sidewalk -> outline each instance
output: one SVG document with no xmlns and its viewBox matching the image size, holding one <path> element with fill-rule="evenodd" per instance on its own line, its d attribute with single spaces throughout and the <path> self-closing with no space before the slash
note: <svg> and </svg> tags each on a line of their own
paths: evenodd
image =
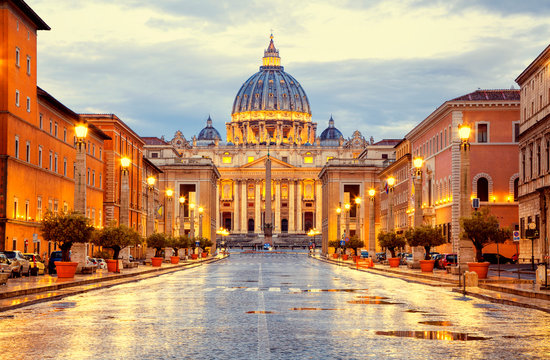
<svg viewBox="0 0 550 360">
<path fill-rule="evenodd" d="M 119 273 L 111 273 L 104 269 L 92 274 L 77 274 L 73 279 L 60 279 L 55 276 L 46 275 L 40 276 L 23 277 L 15 279 L 9 279 L 7 285 L 0 285 L 0 312 L 31 305 L 39 302 L 55 300 L 68 296 L 117 285 L 137 281 L 199 266 L 224 259 L 226 257 L 211 257 L 205 259 L 182 261 L 178 264 L 163 263 L 161 267 L 153 267 L 149 265 L 141 265 L 135 268 L 124 269 Z"/>
<path fill-rule="evenodd" d="M 490 276 L 486 279 L 480 279 L 478 287 L 459 287 L 459 275 L 448 274 L 445 270 L 434 269 L 433 273 L 424 273 L 417 269 L 410 269 L 403 265 L 398 268 L 391 268 L 387 265 L 376 263 L 373 268 L 361 268 L 357 269 L 356 264 L 352 260 L 330 259 L 317 255 L 313 257 L 318 260 L 336 265 L 345 266 L 360 271 L 374 273 L 384 276 L 395 277 L 408 281 L 433 286 L 437 286 L 450 287 L 453 291 L 495 302 L 511 305 L 531 308 L 550 313 L 550 290 L 544 290 L 540 289 L 540 285 L 535 285 L 533 280 L 526 280 L 508 276 Z"/>
</svg>

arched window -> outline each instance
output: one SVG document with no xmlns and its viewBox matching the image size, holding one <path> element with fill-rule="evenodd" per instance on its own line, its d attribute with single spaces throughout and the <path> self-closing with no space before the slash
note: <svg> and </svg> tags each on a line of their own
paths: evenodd
<svg viewBox="0 0 550 360">
<path fill-rule="evenodd" d="M 514 181 L 513 192 L 514 190 L 514 201 L 517 201 L 518 199 L 518 190 L 519 182 L 519 178 L 516 178 Z"/>
<path fill-rule="evenodd" d="M 489 185 L 488 180 L 484 177 L 482 177 L 477 180 L 477 196 L 480 200 L 481 201 L 488 201 L 489 199 Z"/>
</svg>

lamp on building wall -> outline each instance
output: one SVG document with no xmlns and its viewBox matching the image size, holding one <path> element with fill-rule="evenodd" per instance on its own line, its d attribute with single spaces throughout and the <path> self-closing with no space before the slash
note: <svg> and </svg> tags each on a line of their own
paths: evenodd
<svg viewBox="0 0 550 360">
<path fill-rule="evenodd" d="M 388 231 L 393 231 L 394 229 L 394 224 L 393 205 L 393 197 L 394 187 L 396 180 L 393 176 L 389 176 L 386 181 L 388 186 Z"/>
<path fill-rule="evenodd" d="M 361 197 L 356 197 L 354 201 L 355 201 L 356 207 L 356 235 L 359 241 L 360 239 L 361 241 L 361 232 L 360 211 Z"/>
<path fill-rule="evenodd" d="M 172 197 L 174 193 L 175 192 L 171 189 L 167 189 L 165 192 L 165 196 L 167 204 L 166 205 L 166 214 L 167 218 L 165 226 L 165 231 L 168 235 L 172 235 L 172 215 L 171 217 L 172 209 Z"/>
<path fill-rule="evenodd" d="M 369 255 L 374 258 L 376 250 L 375 233 L 375 197 L 376 191 L 372 188 L 368 190 L 369 200 L 369 232 L 368 245 Z"/>
<path fill-rule="evenodd" d="M 154 231 L 154 209 L 153 211 L 154 205 L 154 187 L 157 179 L 153 176 L 149 176 L 146 181 L 147 181 L 148 190 L 147 194 L 148 210 L 148 214 L 146 228 L 146 234 L 147 236 L 151 235 Z"/>
<path fill-rule="evenodd" d="M 460 218 L 470 217 L 471 212 L 470 199 L 471 190 L 470 177 L 470 145 L 469 140 L 471 129 L 467 124 L 459 124 L 458 129 L 459 137 L 461 141 L 460 148 L 460 153 L 461 163 L 460 170 L 461 174 L 460 179 Z M 457 261 L 459 265 L 459 273 L 461 268 L 465 268 L 467 262 L 473 261 L 473 251 L 470 251 L 470 255 L 467 257 L 463 250 L 471 247 L 472 245 L 468 242 L 460 243 L 461 241 L 458 236 L 455 236 L 455 242 L 453 247 L 457 255 Z"/>
<path fill-rule="evenodd" d="M 180 222 L 179 230 L 179 234 L 180 236 L 184 235 L 184 214 L 183 207 L 185 202 L 185 198 L 182 194 L 178 199 L 179 203 L 179 224 Z"/>
</svg>

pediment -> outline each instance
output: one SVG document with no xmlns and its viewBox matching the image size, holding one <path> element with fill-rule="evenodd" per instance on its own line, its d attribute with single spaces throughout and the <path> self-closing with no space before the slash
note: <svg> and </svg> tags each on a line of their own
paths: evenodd
<svg viewBox="0 0 550 360">
<path fill-rule="evenodd" d="M 265 163 L 267 156 L 263 156 L 241 167 L 243 169 L 265 169 Z M 270 155 L 271 162 L 271 166 L 272 170 L 277 169 L 295 169 L 296 167 L 289 164 L 271 156 Z"/>
</svg>

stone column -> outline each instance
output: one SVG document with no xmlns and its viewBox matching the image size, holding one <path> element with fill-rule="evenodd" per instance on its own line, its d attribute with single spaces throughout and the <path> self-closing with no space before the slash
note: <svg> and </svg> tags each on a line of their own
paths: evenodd
<svg viewBox="0 0 550 360">
<path fill-rule="evenodd" d="M 277 180 L 275 184 L 275 219 L 274 230 L 277 234 L 281 232 L 280 222 L 281 224 L 280 212 L 281 214 L 281 181 Z"/>
<path fill-rule="evenodd" d="M 261 232 L 261 182 L 256 180 L 255 185 L 255 233 L 259 234 Z"/>
<path fill-rule="evenodd" d="M 233 227 L 234 227 L 231 232 L 236 233 L 240 232 L 239 211 L 240 211 L 239 204 L 240 206 L 239 196 L 240 196 L 239 192 L 239 188 L 240 180 L 236 180 L 235 182 L 234 180 L 233 202 L 233 210 L 234 208 L 233 214 L 234 218 L 233 219 Z"/>
<path fill-rule="evenodd" d="M 321 202 L 322 196 L 322 185 L 320 181 L 316 181 L 315 192 L 315 201 L 316 215 L 315 228 L 320 231 L 321 231 L 322 225 L 322 200 Z"/>
<path fill-rule="evenodd" d="M 296 201 L 297 199 L 296 214 L 296 225 L 297 223 L 296 230 L 297 232 L 301 232 L 303 231 L 302 218 L 302 185 L 300 181 L 297 181 L 297 194 Z"/>
<path fill-rule="evenodd" d="M 295 193 L 295 181 L 291 179 L 288 183 L 289 191 L 288 201 L 289 207 L 289 227 L 288 232 L 291 233 L 295 233 L 295 200 L 296 202 Z"/>
<path fill-rule="evenodd" d="M 216 195 L 215 199 L 216 203 L 215 207 L 216 221 L 216 230 L 220 228 L 221 227 L 220 204 L 220 183 L 218 180 L 216 183 Z"/>
<path fill-rule="evenodd" d="M 248 229 L 247 219 L 248 199 L 248 193 L 247 195 L 248 188 L 248 184 L 246 180 L 241 181 L 241 198 L 242 202 L 241 209 L 241 232 L 243 233 L 247 233 Z"/>
</svg>

